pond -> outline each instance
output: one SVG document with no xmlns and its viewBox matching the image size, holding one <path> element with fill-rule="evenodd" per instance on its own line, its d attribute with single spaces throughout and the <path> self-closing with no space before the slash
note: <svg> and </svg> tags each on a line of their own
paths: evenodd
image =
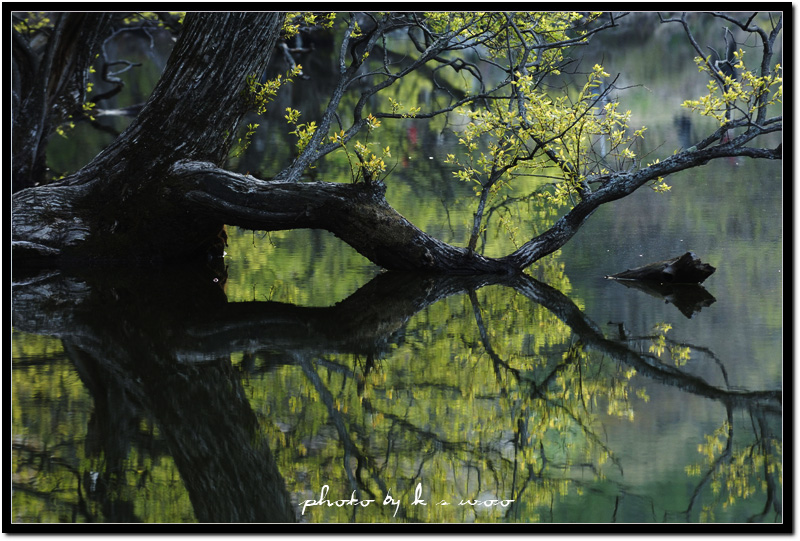
<svg viewBox="0 0 800 541">
<path fill-rule="evenodd" d="M 732 158 L 669 177 L 672 190 L 662 195 L 646 188 L 599 210 L 563 250 L 538 262 L 527 275 L 510 279 L 430 277 L 383 272 L 332 235 L 322 231 L 254 232 L 230 228 L 226 258 L 208 266 L 46 272 L 36 276 L 14 276 L 12 347 L 12 521 L 23 523 L 97 522 L 112 523 L 271 522 L 342 523 L 783 523 L 783 164 Z M 376 134 L 397 158 L 388 180 L 387 200 L 413 223 L 446 242 L 465 244 L 476 199 L 471 188 L 454 180 L 444 156 L 457 150 L 458 116 L 426 122 L 407 119 Z M 644 36 L 634 34 L 595 48 L 609 72 L 624 74 L 618 99 L 634 112 L 631 126 L 649 126 L 641 154 L 663 158 L 679 147 L 687 126 L 701 134 L 706 126 L 679 109 L 681 98 L 698 96 L 706 82 L 691 61 L 680 63 L 675 34 L 658 28 Z M 717 269 L 707 281 L 692 290 L 643 291 L 604 276 L 689 251 Z M 327 90 L 325 57 L 316 54 L 305 67 L 309 77 L 282 93 L 265 125 L 278 125 L 286 105 L 314 114 Z M 516 230 L 505 226 L 514 215 L 497 200 L 483 247 L 488 255 L 501 253 L 554 218 L 537 207 L 523 204 L 529 220 Z M 263 129 L 233 167 L 267 176 L 292 156 L 292 137 Z M 108 141 L 80 127 L 52 150 L 52 161 L 67 172 L 78 167 Z M 336 153 L 309 173 L 320 180 L 350 182 L 346 159 Z M 414 92 L 397 96 L 410 106 L 427 103 L 433 92 L 420 80 Z M 670 73 L 651 73 L 651 63 L 668 46 L 675 46 Z M 124 44 L 127 55 L 164 58 L 132 39 Z M 158 76 L 143 72 L 137 86 L 145 96 Z"/>
</svg>

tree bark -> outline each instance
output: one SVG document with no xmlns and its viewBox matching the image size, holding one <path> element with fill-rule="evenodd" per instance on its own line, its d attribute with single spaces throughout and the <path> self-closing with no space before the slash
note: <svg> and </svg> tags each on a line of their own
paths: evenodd
<svg viewBox="0 0 800 541">
<path fill-rule="evenodd" d="M 47 43 L 41 50 L 33 48 L 17 31 L 12 31 L 12 153 L 14 165 L 12 176 L 12 191 L 17 191 L 46 181 L 46 155 L 47 141 L 57 126 L 80 114 L 86 97 L 89 68 L 100 48 L 104 39 L 111 31 L 110 25 L 112 13 L 59 13 L 54 15 L 54 27 Z"/>
<path fill-rule="evenodd" d="M 246 77 L 264 72 L 269 61 L 283 23 L 283 13 L 214 13 L 187 15 L 184 28 L 161 78 L 141 113 L 125 132 L 83 169 L 57 183 L 16 193 L 13 198 L 12 234 L 14 255 L 30 261 L 158 261 L 206 254 L 210 248 L 219 251 L 224 222 L 208 216 L 185 204 L 184 191 L 169 175 L 169 168 L 179 159 L 203 159 L 219 165 L 226 159 L 238 125 L 249 106 L 246 90 Z"/>
<path fill-rule="evenodd" d="M 186 201 L 210 216 L 216 217 L 228 224 L 250 229 L 267 230 L 318 228 L 332 232 L 374 263 L 391 270 L 409 270 L 457 274 L 505 273 L 514 271 L 511 267 L 497 260 L 440 241 L 417 228 L 390 206 L 384 198 L 385 186 L 381 183 L 366 183 L 348 184 L 317 182 L 300 183 L 279 181 L 262 181 L 246 175 L 236 174 L 203 162 L 180 162 L 172 169 L 173 175 L 186 190 Z"/>
</svg>

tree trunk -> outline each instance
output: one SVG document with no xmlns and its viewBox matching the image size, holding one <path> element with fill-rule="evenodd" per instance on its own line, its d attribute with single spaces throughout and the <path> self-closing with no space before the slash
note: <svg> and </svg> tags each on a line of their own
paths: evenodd
<svg viewBox="0 0 800 541">
<path fill-rule="evenodd" d="M 210 249 L 219 249 L 224 223 L 215 217 L 210 217 L 186 204 L 184 188 L 169 175 L 169 168 L 179 159 L 201 159 L 220 165 L 226 158 L 240 120 L 248 108 L 246 81 L 248 76 L 262 73 L 269 61 L 283 23 L 283 15 L 278 13 L 217 13 L 188 15 L 181 35 L 159 82 L 139 116 L 124 133 L 83 169 L 55 184 L 21 191 L 14 195 L 12 220 L 14 255 L 25 260 L 93 260 L 97 261 L 164 260 L 204 254 Z"/>
<path fill-rule="evenodd" d="M 230 172 L 208 163 L 196 162 L 180 162 L 173 168 L 172 175 L 186 190 L 186 201 L 210 216 L 215 216 L 229 224 L 251 229 L 266 230 L 317 228 L 332 232 L 373 262 L 389 270 L 410 270 L 457 274 L 508 273 L 513 271 L 512 267 L 500 261 L 440 241 L 421 231 L 390 206 L 384 198 L 385 186 L 381 183 L 342 184 L 338 183 L 262 181 L 249 176 Z"/>
<path fill-rule="evenodd" d="M 226 171 L 220 167 L 227 156 L 237 126 L 248 106 L 246 78 L 264 72 L 284 21 L 281 14 L 190 14 L 160 81 L 139 116 L 123 134 L 83 169 L 55 184 L 24 190 L 13 195 L 12 244 L 16 264 L 153 262 L 222 253 L 225 223 L 261 230 L 320 228 L 333 232 L 373 262 L 388 269 L 469 274 L 513 272 L 510 264 L 444 243 L 418 230 L 384 200 L 385 186 L 379 183 L 351 185 L 326 183 L 267 182 Z"/>
<path fill-rule="evenodd" d="M 80 114 L 86 97 L 89 68 L 100 48 L 104 39 L 111 31 L 111 13 L 59 13 L 54 15 L 54 26 L 47 44 L 39 50 L 34 50 L 18 32 L 12 31 L 13 78 L 12 89 L 12 153 L 14 165 L 12 176 L 12 191 L 44 183 L 46 175 L 46 155 L 47 141 L 57 126 Z"/>
</svg>

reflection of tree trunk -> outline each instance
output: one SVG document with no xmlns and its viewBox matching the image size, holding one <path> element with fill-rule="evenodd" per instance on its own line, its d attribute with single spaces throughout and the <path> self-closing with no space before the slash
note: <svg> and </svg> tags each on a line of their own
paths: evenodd
<svg viewBox="0 0 800 541">
<path fill-rule="evenodd" d="M 227 358 L 218 362 L 174 368 L 174 360 L 166 359 L 165 368 L 154 367 L 146 384 L 151 409 L 162 432 L 166 438 L 191 499 L 196 516 L 200 522 L 295 522 L 295 517 L 286 488 L 264 434 L 260 433 L 257 419 L 250 406 L 240 382 Z"/>
<path fill-rule="evenodd" d="M 218 305 L 219 289 L 209 276 L 184 277 L 185 283 L 212 284 L 197 301 L 195 287 L 167 291 L 153 287 L 147 292 L 147 276 L 140 276 L 138 285 L 128 282 L 115 288 L 92 287 L 84 282 L 65 280 L 30 285 L 15 301 L 15 326 L 62 337 L 68 354 L 95 398 L 97 422 L 93 428 L 105 451 L 113 451 L 115 458 L 107 457 L 112 465 L 124 459 L 139 417 L 153 418 L 173 457 L 192 502 L 196 518 L 202 522 L 294 522 L 295 514 L 283 480 L 237 375 L 227 357 L 201 362 L 182 362 L 176 358 L 173 335 L 183 336 L 181 321 L 172 318 L 185 316 L 183 309 L 209 314 Z M 202 338 L 194 338 L 197 349 L 202 349 Z M 44 305 L 58 308 L 54 311 L 45 309 Z"/>
<path fill-rule="evenodd" d="M 767 497 L 763 511 L 749 518 L 749 522 L 755 522 L 760 521 L 769 511 L 770 507 L 773 508 L 777 516 L 782 516 L 782 499 L 778 496 L 782 493 L 779 486 L 781 483 L 779 474 L 776 482 L 776 472 L 770 466 L 772 461 L 768 460 L 764 460 L 762 465 L 764 478 L 766 483 L 766 489 Z M 775 456 L 779 454 L 774 447 L 776 441 L 781 441 L 780 436 L 775 434 L 770 428 L 771 424 L 764 414 L 759 413 L 757 419 L 759 430 L 759 434 L 758 445 L 760 453 L 765 457 Z"/>
</svg>

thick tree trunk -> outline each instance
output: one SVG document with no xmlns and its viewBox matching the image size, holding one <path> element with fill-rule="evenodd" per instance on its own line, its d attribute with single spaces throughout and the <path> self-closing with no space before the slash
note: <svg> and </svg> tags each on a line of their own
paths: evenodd
<svg viewBox="0 0 800 541">
<path fill-rule="evenodd" d="M 219 244 L 224 222 L 196 211 L 185 204 L 184 191 L 169 174 L 169 167 L 180 159 L 203 159 L 219 165 L 225 160 L 235 135 L 236 128 L 247 109 L 246 78 L 251 75 L 262 73 L 268 63 L 282 27 L 283 13 L 216 13 L 212 14 L 190 14 L 160 81 L 139 116 L 123 134 L 85 167 L 57 184 L 21 191 L 14 195 L 12 224 L 14 255 L 20 259 L 69 260 L 96 261 L 163 260 L 200 254 Z"/>
<path fill-rule="evenodd" d="M 380 183 L 345 184 L 318 182 L 301 183 L 259 180 L 249 176 L 230 172 L 208 163 L 196 162 L 180 162 L 173 169 L 173 176 L 186 190 L 186 201 L 210 216 L 215 216 L 229 224 L 251 229 L 266 230 L 317 228 L 331 231 L 373 262 L 389 270 L 410 270 L 459 274 L 504 273 L 512 272 L 513 268 L 498 260 L 443 243 L 418 229 L 389 205 L 384 198 L 385 186 Z"/>
<path fill-rule="evenodd" d="M 19 263 L 164 261 L 221 251 L 223 225 L 230 224 L 261 230 L 322 228 L 333 232 L 373 262 L 388 269 L 409 270 L 463 274 L 504 273 L 516 270 L 508 264 L 437 240 L 412 225 L 386 202 L 382 184 L 356 184 L 267 182 L 229 172 L 219 167 L 226 158 L 236 127 L 247 107 L 246 77 L 264 71 L 279 34 L 283 17 L 274 13 L 250 14 L 190 14 L 157 87 L 136 120 L 117 140 L 80 171 L 57 184 L 21 191 L 13 197 L 12 234 L 14 259 Z"/>
</svg>

